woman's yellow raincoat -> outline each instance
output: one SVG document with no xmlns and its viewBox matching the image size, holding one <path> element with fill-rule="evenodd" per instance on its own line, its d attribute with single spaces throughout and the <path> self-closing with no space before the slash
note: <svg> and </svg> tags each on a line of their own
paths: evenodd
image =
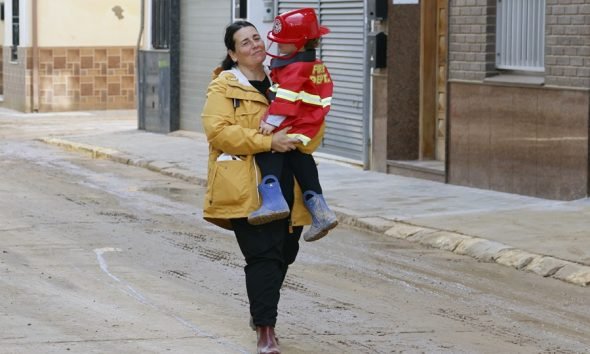
<svg viewBox="0 0 590 354">
<path fill-rule="evenodd" d="M 208 87 L 207 98 L 202 114 L 202 124 L 209 143 L 208 178 L 204 207 L 204 219 L 226 229 L 232 229 L 229 219 L 247 217 L 250 213 L 259 208 L 261 202 L 257 188 L 260 179 L 259 172 L 254 160 L 254 154 L 271 150 L 272 136 L 258 133 L 260 119 L 268 107 L 268 101 L 257 89 L 251 86 L 243 74 L 236 68 L 222 72 L 219 67 L 214 73 L 214 78 Z M 296 226 L 311 224 L 311 218 L 303 204 L 301 189 L 295 184 L 295 199 L 291 217 L 291 225 Z M 324 129 L 323 125 L 321 130 L 307 146 L 299 145 L 300 150 L 306 153 L 311 153 L 319 146 Z"/>
</svg>

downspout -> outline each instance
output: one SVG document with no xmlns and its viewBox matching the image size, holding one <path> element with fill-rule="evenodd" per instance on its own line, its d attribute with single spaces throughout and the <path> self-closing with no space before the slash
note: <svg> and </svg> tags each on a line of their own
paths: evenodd
<svg viewBox="0 0 590 354">
<path fill-rule="evenodd" d="M 31 106 L 33 112 L 39 112 L 39 59 L 38 36 L 38 0 L 32 0 L 32 98 Z"/>
<path fill-rule="evenodd" d="M 136 46 L 136 91 L 135 95 L 136 99 L 136 106 L 138 115 L 138 128 L 143 130 L 142 121 L 140 116 L 141 112 L 139 105 L 140 101 L 140 87 L 141 89 L 140 80 L 140 64 L 139 66 L 140 59 L 139 54 L 141 42 L 143 36 L 145 20 L 145 0 L 141 0 L 141 5 L 140 14 L 141 12 L 140 21 L 140 28 Z"/>
</svg>

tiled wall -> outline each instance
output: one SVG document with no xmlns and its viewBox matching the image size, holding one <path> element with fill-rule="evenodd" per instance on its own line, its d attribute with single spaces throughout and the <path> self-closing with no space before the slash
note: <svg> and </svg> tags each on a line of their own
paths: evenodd
<svg viewBox="0 0 590 354">
<path fill-rule="evenodd" d="M 590 0 L 546 0 L 545 51 L 545 84 L 553 86 L 583 88 L 590 88 Z M 461 80 L 480 81 L 497 73 L 495 65 L 496 15 L 496 0 L 449 0 L 449 79 L 454 80 Z"/>
<path fill-rule="evenodd" d="M 486 76 L 496 73 L 495 64 L 495 41 L 496 19 L 496 0 L 449 0 L 449 79 L 482 81 Z"/>
<path fill-rule="evenodd" d="M 588 192 L 589 126 L 590 95 L 589 91 L 539 88 L 510 87 L 452 82 L 450 86 L 450 110 L 449 183 L 552 199 L 571 200 L 586 197 Z"/>
<path fill-rule="evenodd" d="M 135 48 L 119 47 L 104 47 L 102 48 L 41 48 L 39 52 L 40 104 L 40 111 L 87 110 L 118 109 L 130 109 L 135 108 Z"/>
<path fill-rule="evenodd" d="M 590 88 L 590 0 L 551 0 L 547 2 L 546 15 L 546 52 L 545 61 L 546 85 L 571 87 Z"/>
<path fill-rule="evenodd" d="M 135 47 L 111 47 L 93 48 L 39 48 L 39 112 L 83 110 L 127 109 L 135 109 Z M 10 59 L 10 47 L 4 47 L 4 107 L 27 112 L 32 111 L 32 48 L 19 48 L 19 60 L 13 63 Z"/>
</svg>

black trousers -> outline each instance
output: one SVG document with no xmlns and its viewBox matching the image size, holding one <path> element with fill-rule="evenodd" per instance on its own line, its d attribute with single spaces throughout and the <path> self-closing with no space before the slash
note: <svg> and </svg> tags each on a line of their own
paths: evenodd
<svg viewBox="0 0 590 354">
<path fill-rule="evenodd" d="M 246 285 L 250 308 L 250 312 L 256 326 L 274 326 L 276 323 L 280 291 L 289 266 L 295 261 L 299 248 L 299 243 L 302 227 L 293 227 L 293 233 L 289 233 L 289 220 L 279 220 L 266 224 L 255 226 L 248 223 L 247 218 L 242 219 L 233 219 L 232 224 L 239 246 L 245 258 L 246 264 L 245 269 Z"/>
<path fill-rule="evenodd" d="M 231 221 L 238 244 L 246 262 L 244 269 L 251 314 L 256 326 L 272 326 L 276 324 L 278 304 L 280 297 L 280 290 L 286 275 L 289 265 L 295 261 L 299 250 L 299 241 L 303 227 L 293 227 L 290 234 L 290 218 L 256 226 L 249 224 L 246 218 L 232 219 Z M 288 205 L 292 208 L 294 197 L 293 191 L 294 185 L 294 177 L 290 165 L 284 162 L 280 174 L 276 175 L 280 180 L 281 188 Z"/>
<path fill-rule="evenodd" d="M 317 167 L 312 155 L 303 153 L 296 149 L 296 150 L 283 153 L 264 152 L 254 155 L 263 177 L 269 175 L 281 176 L 285 167 L 288 166 L 297 180 L 303 192 L 311 190 L 318 194 L 322 194 Z"/>
</svg>

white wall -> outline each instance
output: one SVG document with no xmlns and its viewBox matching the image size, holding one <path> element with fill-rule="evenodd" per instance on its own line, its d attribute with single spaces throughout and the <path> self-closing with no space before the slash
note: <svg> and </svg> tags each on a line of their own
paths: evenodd
<svg viewBox="0 0 590 354">
<path fill-rule="evenodd" d="M 39 40 L 39 46 L 46 47 L 102 46 L 131 46 L 136 44 L 139 33 L 141 0 L 38 0 L 38 14 L 39 24 L 38 28 Z M 122 9 L 121 18 L 117 16 L 116 9 Z M 31 0 L 25 0 L 28 4 L 29 10 Z M 25 45 L 21 38 L 21 45 Z"/>
<path fill-rule="evenodd" d="M 265 14 L 264 0 L 248 0 L 248 21 L 255 25 L 267 46 L 268 46 L 267 34 L 272 28 L 273 21 L 265 22 L 263 18 Z M 266 64 L 269 64 L 271 58 L 267 56 Z M 273 9 L 276 7 L 273 0 Z M 277 14 L 273 14 L 273 17 Z"/>
</svg>

